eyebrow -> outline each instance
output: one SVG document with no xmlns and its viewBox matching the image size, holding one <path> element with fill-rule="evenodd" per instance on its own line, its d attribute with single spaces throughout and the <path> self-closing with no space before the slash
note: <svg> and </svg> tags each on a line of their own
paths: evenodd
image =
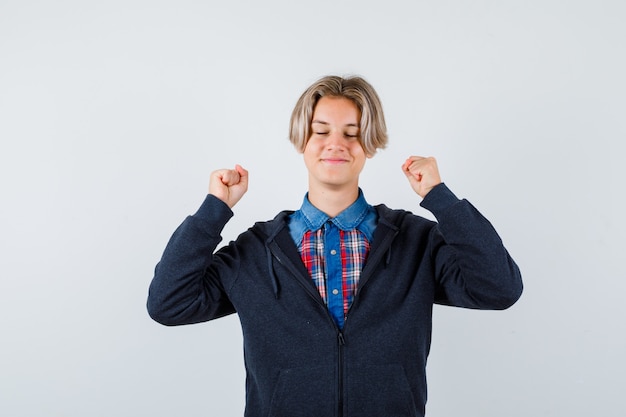
<svg viewBox="0 0 626 417">
<path fill-rule="evenodd" d="M 312 120 L 311 124 L 315 124 L 316 123 L 318 124 L 329 125 L 329 123 L 324 121 L 318 120 Z M 350 127 L 355 127 L 359 128 L 359 125 L 355 123 L 350 123 L 343 126 Z"/>
</svg>

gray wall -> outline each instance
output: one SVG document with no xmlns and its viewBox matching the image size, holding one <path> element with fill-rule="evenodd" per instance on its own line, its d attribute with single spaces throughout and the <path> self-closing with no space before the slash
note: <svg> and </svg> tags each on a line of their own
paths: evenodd
<svg viewBox="0 0 626 417">
<path fill-rule="evenodd" d="M 240 163 L 251 171 L 250 188 L 223 236 L 227 242 L 257 220 L 270 218 L 280 209 L 298 207 L 306 187 L 306 174 L 301 158 L 286 140 L 288 116 L 298 96 L 307 85 L 324 74 L 362 74 L 377 88 L 385 106 L 391 140 L 389 148 L 367 162 L 361 184 L 369 201 L 426 215 L 399 168 L 409 154 L 436 155 L 444 181 L 460 196 L 468 198 L 493 222 L 522 270 L 527 290 L 518 304 L 504 312 L 484 312 L 435 307 L 433 345 L 429 366 L 429 416 L 624 416 L 626 283 L 622 267 L 625 229 L 623 196 L 625 172 L 618 143 L 626 137 L 626 3 L 620 0 L 430 1 L 150 1 L 4 1 L 0 1 L 0 250 L 0 324 L 0 414 L 4 416 L 240 416 L 243 410 L 244 380 L 240 330 L 236 316 L 193 326 L 167 328 L 150 321 L 145 310 L 146 291 L 155 265 L 173 229 L 202 202 L 211 170 Z"/>
</svg>

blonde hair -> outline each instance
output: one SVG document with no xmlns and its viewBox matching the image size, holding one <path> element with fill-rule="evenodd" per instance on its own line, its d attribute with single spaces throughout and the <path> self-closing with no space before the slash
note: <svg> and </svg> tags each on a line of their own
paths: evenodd
<svg viewBox="0 0 626 417">
<path fill-rule="evenodd" d="M 315 107 L 320 98 L 324 96 L 343 97 L 353 101 L 361 113 L 359 141 L 367 155 L 373 156 L 377 150 L 385 148 L 388 141 L 386 126 L 381 102 L 375 90 L 369 83 L 359 76 L 342 77 L 338 76 L 324 76 L 313 84 L 301 95 L 294 108 L 291 116 L 289 132 L 289 138 L 291 142 L 299 152 L 303 152 L 312 133 L 311 123 Z"/>
</svg>

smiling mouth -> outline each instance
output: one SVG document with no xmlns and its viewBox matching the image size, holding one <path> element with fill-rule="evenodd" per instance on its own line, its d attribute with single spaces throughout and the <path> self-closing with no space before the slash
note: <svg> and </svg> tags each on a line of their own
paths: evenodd
<svg viewBox="0 0 626 417">
<path fill-rule="evenodd" d="M 326 159 L 322 159 L 322 162 L 330 164 L 337 164 L 346 163 L 347 161 L 346 159 L 336 158 L 324 158 Z"/>
</svg>

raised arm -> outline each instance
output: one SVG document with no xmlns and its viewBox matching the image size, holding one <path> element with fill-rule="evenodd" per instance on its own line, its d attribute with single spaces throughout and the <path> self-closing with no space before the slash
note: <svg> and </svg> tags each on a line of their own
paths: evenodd
<svg viewBox="0 0 626 417">
<path fill-rule="evenodd" d="M 223 228 L 233 214 L 231 209 L 247 191 L 248 172 L 238 165 L 233 169 L 219 169 L 211 174 L 208 195 L 196 213 L 188 217 L 176 230 L 170 239 L 156 268 L 154 276 L 150 285 L 147 303 L 148 312 L 155 321 L 167 325 L 182 325 L 210 320 L 236 312 L 225 291 L 225 284 L 236 272 L 236 265 L 217 261 L 213 254 L 220 241 Z M 220 274 L 213 274 L 209 276 L 206 272 L 210 266 Z"/>
<path fill-rule="evenodd" d="M 432 232 L 430 238 L 437 285 L 436 303 L 469 308 L 486 309 L 506 309 L 517 301 L 523 290 L 521 275 L 518 267 L 505 248 L 498 234 L 489 221 L 473 206 L 466 200 L 459 200 L 441 181 L 435 158 L 412 156 L 401 167 L 415 192 L 423 198 L 421 205 L 433 213 L 438 223 Z"/>
</svg>

